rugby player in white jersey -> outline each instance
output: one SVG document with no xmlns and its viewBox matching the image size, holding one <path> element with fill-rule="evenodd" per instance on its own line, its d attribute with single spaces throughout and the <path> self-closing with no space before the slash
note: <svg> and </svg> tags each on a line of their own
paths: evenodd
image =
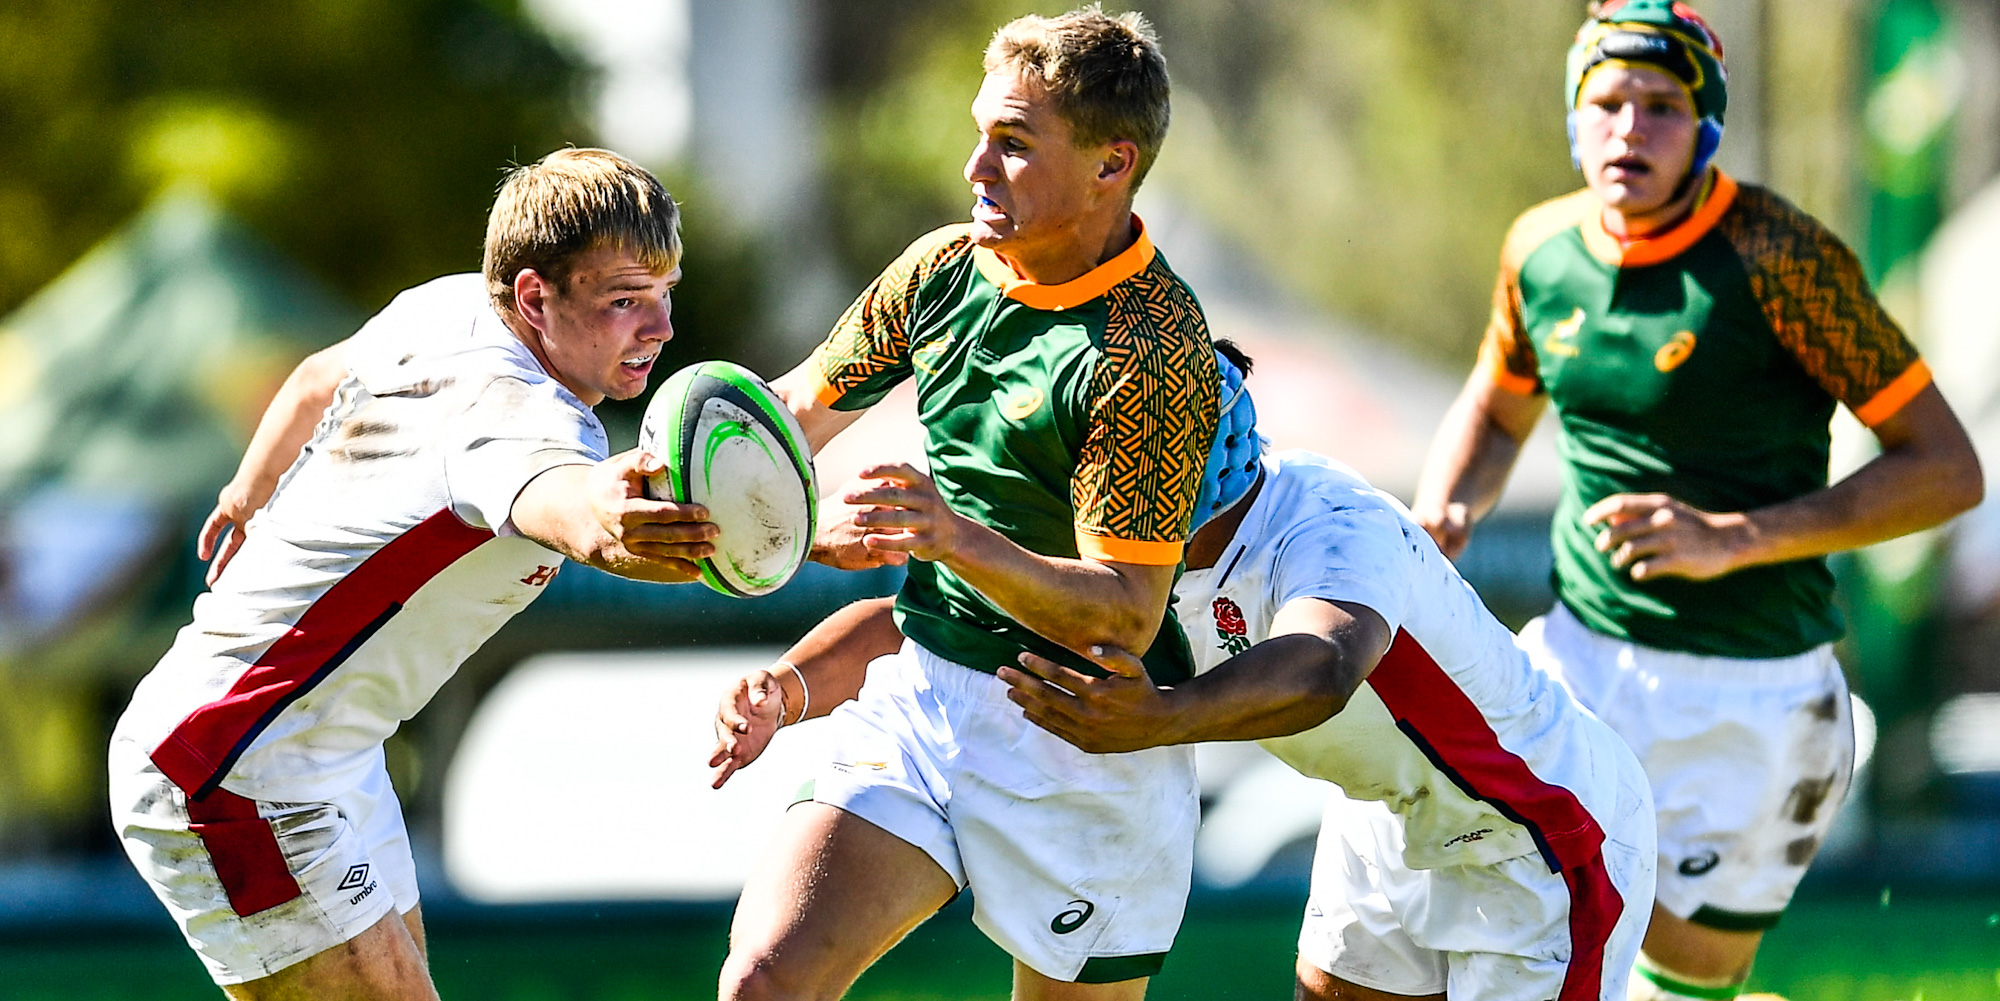
<svg viewBox="0 0 2000 1001">
<path fill-rule="evenodd" d="M 1176 688 L 1155 688 L 1136 659 L 1117 649 L 1098 649 L 1091 658 L 1115 676 L 1096 679 L 1028 654 L 1022 671 L 1001 671 L 1028 718 L 1084 750 L 1106 753 L 1201 741 L 1255 739 L 1302 773 L 1341 785 L 1327 805 L 1299 947 L 1297 995 L 1315 999 L 1431 996 L 1490 1001 L 1621 999 L 1649 916 L 1655 860 L 1650 798 L 1640 764 L 1621 740 L 1537 670 L 1402 506 L 1338 463 L 1302 451 L 1261 458 L 1251 405 L 1233 365 L 1225 365 L 1224 415 L 1197 511 L 1215 516 L 1192 536 L 1175 606 L 1203 674 Z M 866 652 L 882 652 L 896 641 L 881 604 L 844 609 L 789 652 L 785 660 L 808 680 L 818 714 L 859 688 Z M 781 721 L 793 721 L 775 685 L 757 671 L 726 696 L 718 715 L 717 782 L 759 754 Z"/>
<path fill-rule="evenodd" d="M 427 702 L 470 653 L 540 594 L 567 558 L 640 580 L 688 582 L 716 531 L 701 507 L 645 501 L 638 486 L 656 461 L 632 451 L 610 458 L 594 404 L 639 395 L 670 331 L 670 291 L 681 275 L 677 207 L 652 174 L 609 151 L 566 148 L 506 176 L 489 217 L 482 273 L 447 276 L 404 292 L 349 339 L 304 361 L 275 398 L 200 539 L 213 588 L 195 601 L 193 621 L 135 692 L 110 745 L 111 810 L 126 851 L 228 997 L 433 999 L 409 840 L 384 764 L 383 741 Z"/>
</svg>

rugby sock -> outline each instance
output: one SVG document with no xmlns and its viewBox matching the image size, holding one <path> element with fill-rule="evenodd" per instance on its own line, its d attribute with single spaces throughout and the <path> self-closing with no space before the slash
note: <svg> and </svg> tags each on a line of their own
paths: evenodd
<svg viewBox="0 0 2000 1001">
<path fill-rule="evenodd" d="M 1628 988 L 1627 1001 L 1732 1001 L 1738 997 L 1744 982 L 1698 978 L 1665 969 L 1641 953 L 1634 965 Z"/>
</svg>

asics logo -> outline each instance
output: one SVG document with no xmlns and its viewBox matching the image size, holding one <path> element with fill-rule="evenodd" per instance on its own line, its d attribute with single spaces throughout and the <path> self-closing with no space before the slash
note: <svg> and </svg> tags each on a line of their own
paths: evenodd
<svg viewBox="0 0 2000 1001">
<path fill-rule="evenodd" d="M 1066 935 L 1076 930 L 1089 920 L 1094 913 L 1094 904 L 1085 900 L 1078 899 L 1070 901 L 1067 909 L 1057 915 L 1050 923 L 1051 930 L 1058 935 Z"/>
<path fill-rule="evenodd" d="M 1704 875 L 1716 867 L 1720 863 L 1719 854 L 1712 849 L 1699 855 L 1683 859 L 1677 865 L 1677 870 L 1682 876 L 1694 877 Z"/>
</svg>

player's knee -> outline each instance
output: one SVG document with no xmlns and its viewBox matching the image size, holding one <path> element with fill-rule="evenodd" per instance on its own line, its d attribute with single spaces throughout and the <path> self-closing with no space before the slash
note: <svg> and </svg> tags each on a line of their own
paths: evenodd
<svg viewBox="0 0 2000 1001">
<path fill-rule="evenodd" d="M 722 968 L 718 994 L 721 1001 L 836 1001 L 845 986 L 820 984 L 811 971 L 795 970 L 765 954 L 757 953 L 748 954 L 733 950 Z"/>
</svg>

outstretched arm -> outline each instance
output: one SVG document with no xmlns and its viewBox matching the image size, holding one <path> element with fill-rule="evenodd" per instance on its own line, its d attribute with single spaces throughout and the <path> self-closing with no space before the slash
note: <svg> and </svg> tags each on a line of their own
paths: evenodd
<svg viewBox="0 0 2000 1001">
<path fill-rule="evenodd" d="M 645 479 L 661 470 L 659 460 L 636 449 L 590 465 L 576 464 L 553 467 L 530 480 L 513 502 L 510 519 L 520 534 L 572 559 L 627 578 L 664 583 L 680 583 L 699 579 L 700 573 L 693 561 L 713 555 L 716 530 L 703 506 L 648 500 L 642 491 Z"/>
<path fill-rule="evenodd" d="M 1786 502 L 1744 512 L 1705 512 L 1662 494 L 1621 494 L 1606 498 L 1584 512 L 1585 523 L 1604 525 L 1595 545 L 1636 580 L 1673 576 L 1705 581 L 1750 566 L 1797 560 L 1860 547 L 1932 527 L 1978 504 L 1984 495 L 1980 463 L 1961 424 L 1935 386 L 1929 386 L 1873 429 L 1883 448 L 1881 454 L 1841 482 Z"/>
<path fill-rule="evenodd" d="M 719 789 L 733 773 L 755 762 L 781 727 L 831 713 L 835 707 L 856 697 L 865 680 L 867 665 L 875 658 L 895 652 L 904 640 L 893 619 L 893 597 L 857 600 L 830 615 L 790 648 L 775 665 L 750 672 L 732 684 L 722 697 L 715 722 L 717 745 L 708 764 L 715 770 L 712 786 Z"/>
<path fill-rule="evenodd" d="M 1383 617 L 1364 605 L 1302 597 L 1286 604 L 1273 619 L 1271 637 L 1182 685 L 1167 689 L 1155 688 L 1138 660 L 1123 650 L 1101 648 L 1088 652 L 1092 661 L 1114 674 L 1108 678 L 1092 678 L 1029 653 L 1020 657 L 1025 671 L 1002 667 L 998 676 L 1010 686 L 1009 696 L 1032 721 L 1079 748 L 1097 754 L 1205 741 L 1262 739 L 1302 732 L 1340 712 L 1386 651 L 1393 635 Z"/>
<path fill-rule="evenodd" d="M 1547 395 L 1519 393 L 1499 385 L 1485 366 L 1477 367 L 1442 422 L 1427 457 L 1411 512 L 1449 558 L 1457 559 L 1469 541 L 1473 524 L 1487 514 L 1498 500 L 1522 446 L 1547 406 Z"/>
<path fill-rule="evenodd" d="M 263 414 L 233 478 L 219 493 L 217 504 L 205 521 L 198 539 L 199 558 L 212 559 L 205 581 L 212 586 L 242 544 L 249 519 L 270 499 L 280 478 L 296 459 L 329 406 L 345 374 L 344 341 L 304 358 L 287 378 Z"/>
</svg>

